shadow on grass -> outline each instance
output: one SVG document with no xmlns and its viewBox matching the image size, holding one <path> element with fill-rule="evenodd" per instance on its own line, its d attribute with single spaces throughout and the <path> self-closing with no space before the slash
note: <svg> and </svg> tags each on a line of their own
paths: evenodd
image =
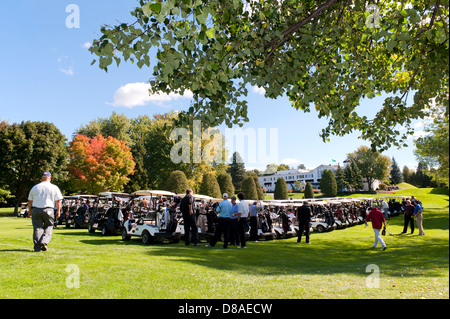
<svg viewBox="0 0 450 319">
<path fill-rule="evenodd" d="M 371 240 L 363 243 L 359 242 L 337 242 L 333 240 L 323 240 L 317 237 L 311 245 L 298 244 L 293 240 L 284 240 L 272 242 L 249 243 L 247 249 L 237 249 L 231 246 L 227 249 L 223 249 L 219 243 L 215 248 L 197 247 L 180 247 L 180 245 L 152 246 L 147 254 L 182 260 L 199 266 L 254 275 L 286 275 L 309 274 L 335 274 L 342 273 L 366 275 L 366 266 L 374 264 L 378 266 L 381 272 L 393 276 L 434 276 L 441 275 L 439 268 L 444 269 L 448 267 L 448 240 L 435 239 L 432 243 L 424 242 L 411 243 L 411 237 L 404 237 L 404 241 L 409 243 L 405 245 L 388 246 L 387 251 L 381 251 L 380 247 L 373 249 Z"/>
<path fill-rule="evenodd" d="M 431 208 L 424 211 L 423 215 L 424 217 L 423 226 L 426 233 L 427 229 L 431 230 L 432 229 L 449 230 L 449 212 L 445 210 L 439 209 L 435 209 Z M 404 225 L 404 217 L 405 216 L 402 215 L 392 218 L 388 221 L 388 229 L 389 225 L 402 226 Z M 432 211 L 432 213 L 427 213 L 428 211 Z M 415 224 L 417 228 L 417 224 L 415 223 Z"/>
<path fill-rule="evenodd" d="M 142 253 L 148 256 L 161 257 L 170 261 L 180 262 L 180 267 L 188 267 L 184 263 L 192 264 L 212 269 L 256 275 L 345 274 L 354 274 L 365 276 L 367 266 L 374 264 L 380 268 L 380 272 L 392 276 L 410 277 L 415 276 L 442 276 L 442 269 L 448 269 L 449 247 L 448 238 L 430 237 L 418 237 L 407 234 L 398 234 L 399 226 L 403 227 L 403 216 L 393 217 L 389 222 L 388 229 L 394 236 L 384 236 L 389 248 L 385 252 L 381 251 L 380 246 L 376 249 L 372 249 L 373 239 L 373 233 L 368 231 L 363 235 L 352 233 L 345 234 L 346 230 L 337 230 L 330 233 L 318 234 L 312 233 L 312 245 L 297 244 L 295 238 L 284 240 L 264 241 L 257 243 L 248 242 L 248 248 L 242 250 L 232 246 L 224 250 L 220 242 L 214 248 L 206 247 L 204 242 L 200 247 L 185 247 L 183 242 L 177 244 L 161 243 L 149 245 L 143 245 L 139 238 L 133 238 L 129 241 L 122 241 L 120 236 L 111 236 L 105 237 L 98 233 L 90 233 L 86 230 L 63 229 L 56 234 L 74 238 L 81 243 L 91 245 L 115 245 L 126 254 L 126 246 L 142 247 Z M 448 229 L 448 212 L 435 212 L 425 219 L 425 231 L 430 228 L 443 229 Z"/>
<path fill-rule="evenodd" d="M 449 195 L 449 188 L 443 188 L 439 187 L 437 188 L 433 188 L 430 192 L 430 194 L 434 194 Z"/>
</svg>

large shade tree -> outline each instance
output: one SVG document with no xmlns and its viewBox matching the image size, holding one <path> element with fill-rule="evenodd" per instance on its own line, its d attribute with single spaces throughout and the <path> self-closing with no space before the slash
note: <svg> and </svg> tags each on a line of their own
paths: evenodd
<svg viewBox="0 0 450 319">
<path fill-rule="evenodd" d="M 141 0 L 137 8 L 131 11 L 131 21 L 110 25 L 105 24 L 100 28 L 101 36 L 93 41 L 90 51 L 101 69 L 107 71 L 115 61 L 118 66 L 123 61 L 130 61 L 140 68 L 153 66 L 150 93 L 184 93 L 189 89 L 193 94 L 193 105 L 179 117 L 183 121 L 183 114 L 200 117 L 209 125 L 214 126 L 224 123 L 230 126 L 248 121 L 247 103 L 248 85 L 262 87 L 267 98 L 288 96 L 294 108 L 308 112 L 315 108 L 319 116 L 328 118 L 328 126 L 322 130 L 321 136 L 325 142 L 332 135 L 344 135 L 359 130 L 361 138 L 371 141 L 372 148 L 382 150 L 394 145 L 402 146 L 413 130 L 410 120 L 424 117 L 431 98 L 443 105 L 448 104 L 448 82 L 449 78 L 448 55 L 449 44 L 448 23 L 449 12 L 448 1 L 384 1 L 377 6 L 368 1 L 323 0 L 319 1 L 281 0 L 264 1 L 260 0 Z M 363 114 L 358 107 L 364 98 L 371 99 L 384 93 L 384 99 L 373 118 Z M 402 133 L 400 126 L 407 128 Z"/>
<path fill-rule="evenodd" d="M 52 181 L 59 184 L 64 181 L 67 175 L 67 153 L 65 144 L 66 138 L 52 123 L 44 122 L 28 122 L 15 123 L 10 125 L 6 123 L 0 126 L 0 184 L 2 188 L 15 197 L 15 209 L 14 213 L 16 213 L 21 201 L 26 201 L 28 193 L 33 185 L 39 182 L 43 172 L 49 170 L 52 174 Z"/>
<path fill-rule="evenodd" d="M 389 157 L 383 155 L 379 152 L 375 152 L 365 146 L 361 146 L 355 151 L 347 155 L 350 162 L 354 161 L 361 175 L 365 179 L 368 184 L 369 190 L 372 190 L 372 185 L 375 180 L 383 181 L 388 179 L 391 166 L 391 161 Z"/>
<path fill-rule="evenodd" d="M 124 186 L 129 180 L 129 175 L 133 174 L 135 165 L 130 149 L 126 146 L 124 142 L 110 136 L 105 138 L 101 135 L 91 138 L 84 135 L 76 135 L 70 145 L 69 150 L 69 176 L 74 187 L 78 190 L 92 194 L 96 194 L 102 191 L 122 191 Z"/>
<path fill-rule="evenodd" d="M 416 151 L 415 149 L 415 154 L 419 162 L 427 164 L 429 168 L 428 173 L 432 176 L 434 181 L 439 184 L 448 187 L 449 185 L 449 123 L 448 104 L 446 108 L 441 108 L 442 113 L 433 120 L 433 122 L 426 127 L 427 136 L 421 137 L 415 141 Z"/>
</svg>

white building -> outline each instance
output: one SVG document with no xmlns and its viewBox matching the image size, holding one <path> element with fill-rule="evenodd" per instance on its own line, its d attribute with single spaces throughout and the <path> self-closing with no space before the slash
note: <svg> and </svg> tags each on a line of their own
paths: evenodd
<svg viewBox="0 0 450 319">
<path fill-rule="evenodd" d="M 276 182 L 280 177 L 284 178 L 287 184 L 288 190 L 294 190 L 294 183 L 297 181 L 303 182 L 306 186 L 306 182 L 310 182 L 313 187 L 314 188 L 318 189 L 319 187 L 323 171 L 326 169 L 332 170 L 333 172 L 337 169 L 337 165 L 321 165 L 311 170 L 295 169 L 282 171 L 278 171 L 271 175 L 259 176 L 258 178 L 261 186 L 266 188 L 266 192 L 274 192 L 275 188 Z"/>
<path fill-rule="evenodd" d="M 281 176 L 286 182 L 288 190 L 295 190 L 294 182 L 299 181 L 304 186 L 309 181 L 315 190 L 320 188 L 320 182 L 322 175 L 323 171 L 326 169 L 332 170 L 334 173 L 337 169 L 338 165 L 321 165 L 311 170 L 295 169 L 279 171 L 271 175 L 264 175 L 258 177 L 261 187 L 265 187 L 267 192 L 271 193 L 275 191 L 276 182 Z M 375 190 L 377 189 L 380 182 L 376 179 L 372 184 L 372 189 Z M 364 191 L 369 190 L 367 181 L 363 178 Z M 343 170 L 347 163 L 344 162 Z"/>
</svg>

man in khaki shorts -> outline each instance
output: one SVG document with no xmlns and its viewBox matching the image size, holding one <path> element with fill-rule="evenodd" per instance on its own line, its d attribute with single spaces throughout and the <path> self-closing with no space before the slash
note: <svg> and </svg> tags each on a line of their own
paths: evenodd
<svg viewBox="0 0 450 319">
<path fill-rule="evenodd" d="M 33 232 L 34 251 L 38 252 L 47 250 L 47 246 L 51 239 L 54 222 L 60 216 L 62 195 L 59 189 L 56 185 L 50 183 L 51 179 L 51 175 L 50 172 L 44 172 L 42 176 L 42 182 L 34 186 L 31 190 L 28 197 L 28 209 L 30 213 L 30 217 L 32 218 Z M 54 208 L 56 205 L 56 214 Z"/>
</svg>

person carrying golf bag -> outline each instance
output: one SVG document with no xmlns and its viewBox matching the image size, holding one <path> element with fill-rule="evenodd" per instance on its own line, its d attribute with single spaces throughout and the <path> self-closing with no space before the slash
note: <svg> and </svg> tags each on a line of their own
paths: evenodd
<svg viewBox="0 0 450 319">
<path fill-rule="evenodd" d="M 299 226 L 299 229 L 297 243 L 300 243 L 302 238 L 303 232 L 305 232 L 306 240 L 306 244 L 310 244 L 309 238 L 310 236 L 310 228 L 311 210 L 309 206 L 307 201 L 304 201 L 302 206 L 297 209 L 297 218 Z"/>
<path fill-rule="evenodd" d="M 382 225 L 384 225 L 384 231 L 386 228 L 386 221 L 384 215 L 381 211 L 377 209 L 377 205 L 374 201 L 372 204 L 372 209 L 367 216 L 365 223 L 366 228 L 368 226 L 367 222 L 370 221 L 372 222 L 372 226 L 375 236 L 375 241 L 373 245 L 373 249 L 377 247 L 379 241 L 382 246 L 382 251 L 386 250 L 386 245 L 381 236 L 380 231 L 382 229 Z"/>
</svg>

